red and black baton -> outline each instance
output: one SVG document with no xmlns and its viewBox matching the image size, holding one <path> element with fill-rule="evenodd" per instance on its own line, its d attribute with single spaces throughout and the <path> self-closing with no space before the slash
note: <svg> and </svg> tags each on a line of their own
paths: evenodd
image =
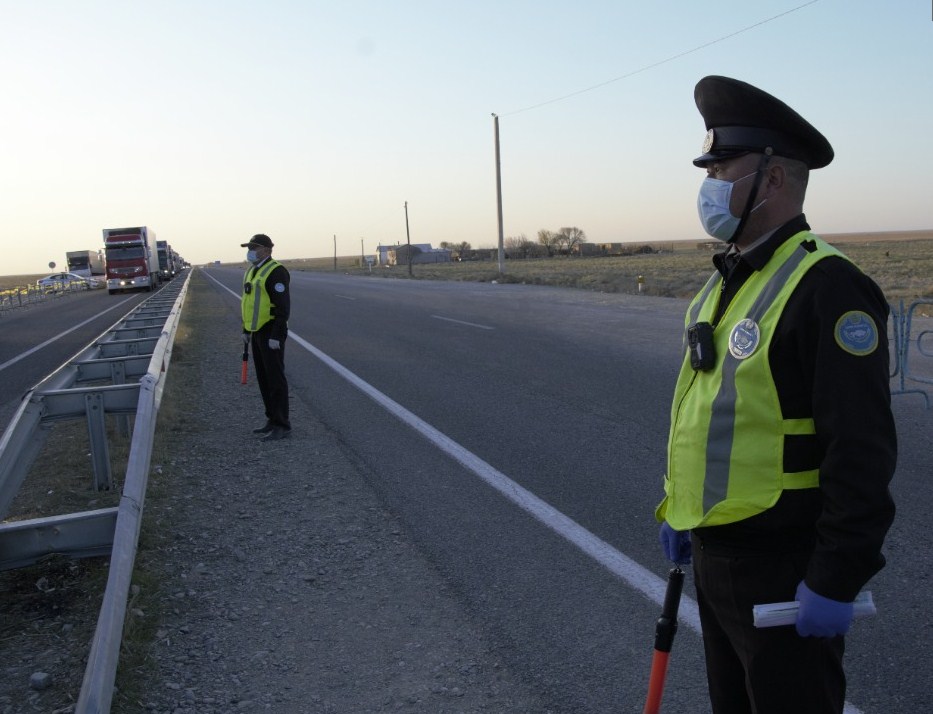
<svg viewBox="0 0 933 714">
<path fill-rule="evenodd" d="M 655 643 L 647 697 L 643 714 L 659 714 L 669 658 L 677 626 L 677 619 L 684 578 L 684 571 L 676 567 L 670 570 L 666 592 L 661 615 L 657 622 L 655 632 Z"/>
</svg>

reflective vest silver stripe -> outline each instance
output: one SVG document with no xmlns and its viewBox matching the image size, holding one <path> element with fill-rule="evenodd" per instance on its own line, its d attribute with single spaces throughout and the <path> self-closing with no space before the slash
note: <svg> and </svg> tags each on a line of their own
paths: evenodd
<svg viewBox="0 0 933 714">
<path fill-rule="evenodd" d="M 264 285 L 265 279 L 271 271 L 279 264 L 271 259 L 267 264 L 263 266 L 259 273 L 254 275 L 252 279 L 254 295 L 253 296 L 253 309 L 250 332 L 255 332 L 258 328 L 259 313 L 262 301 L 261 294 L 264 289 Z"/>
<path fill-rule="evenodd" d="M 690 309 L 687 325 L 691 325 L 696 323 L 699 313 L 714 286 L 721 282 L 721 275 L 717 270 L 711 276 L 698 298 Z M 688 347 L 686 332 L 685 329 L 683 340 L 683 351 L 685 355 Z"/>
<path fill-rule="evenodd" d="M 736 371 L 741 362 L 728 352 L 724 357 L 720 387 L 713 401 L 707 443 L 703 504 L 704 513 L 726 498 L 728 487 L 731 456 L 734 440 L 736 400 L 737 396 L 735 380 Z M 755 301 L 747 316 L 757 323 L 771 306 L 787 280 L 809 253 L 803 246 L 799 246 L 770 279 Z"/>
</svg>

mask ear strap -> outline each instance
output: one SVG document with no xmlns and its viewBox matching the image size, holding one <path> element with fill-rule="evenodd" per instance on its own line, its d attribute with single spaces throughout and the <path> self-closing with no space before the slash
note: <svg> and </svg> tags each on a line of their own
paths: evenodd
<svg viewBox="0 0 933 714">
<path fill-rule="evenodd" d="M 766 147 L 759 162 L 753 184 L 739 223 L 729 243 L 734 243 L 739 237 L 755 202 L 757 195 L 763 176 L 763 171 L 767 166 L 773 153 L 772 147 Z"/>
</svg>

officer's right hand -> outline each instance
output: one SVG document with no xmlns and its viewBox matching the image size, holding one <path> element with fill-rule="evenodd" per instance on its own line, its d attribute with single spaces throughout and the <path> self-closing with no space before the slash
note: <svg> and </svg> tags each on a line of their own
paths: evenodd
<svg viewBox="0 0 933 714">
<path fill-rule="evenodd" d="M 805 581 L 800 581 L 796 591 L 796 598 L 799 603 L 798 615 L 795 623 L 797 632 L 801 637 L 833 637 L 845 635 L 848 631 L 852 621 L 854 612 L 854 604 L 850 602 L 843 602 L 830 599 L 815 592 L 808 587 Z"/>
<path fill-rule="evenodd" d="M 690 564 L 692 559 L 691 550 L 691 543 L 689 531 L 676 531 L 666 521 L 661 524 L 659 535 L 659 540 L 667 558 L 677 565 L 683 565 Z"/>
<path fill-rule="evenodd" d="M 250 341 L 250 333 L 246 332 L 243 332 L 242 337 L 244 345 L 248 345 Z"/>
</svg>

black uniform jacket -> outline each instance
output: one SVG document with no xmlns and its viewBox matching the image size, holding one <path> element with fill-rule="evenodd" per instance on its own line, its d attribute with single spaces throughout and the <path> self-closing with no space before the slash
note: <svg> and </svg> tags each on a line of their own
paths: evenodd
<svg viewBox="0 0 933 714">
<path fill-rule="evenodd" d="M 816 593 L 841 601 L 851 601 L 865 583 L 885 564 L 881 546 L 894 517 L 894 505 L 888 488 L 896 464 L 896 431 L 890 407 L 889 358 L 887 332 L 888 305 L 879 287 L 848 260 L 833 256 L 821 260 L 806 273 L 794 291 L 778 323 L 768 356 L 784 418 L 814 418 L 816 436 L 792 436 L 785 439 L 785 472 L 819 468 L 820 488 L 785 491 L 773 508 L 750 518 L 728 525 L 698 528 L 693 532 L 710 552 L 741 555 L 812 552 L 805 580 Z M 713 257 L 715 265 L 724 274 L 719 316 L 748 276 L 765 265 L 782 243 L 809 227 L 802 214 L 775 231 L 765 243 L 742 255 L 730 270 L 722 254 Z M 868 356 L 856 356 L 842 349 L 835 340 L 835 326 L 840 317 L 851 311 L 863 311 L 872 317 L 878 330 L 879 346 Z"/>
</svg>

